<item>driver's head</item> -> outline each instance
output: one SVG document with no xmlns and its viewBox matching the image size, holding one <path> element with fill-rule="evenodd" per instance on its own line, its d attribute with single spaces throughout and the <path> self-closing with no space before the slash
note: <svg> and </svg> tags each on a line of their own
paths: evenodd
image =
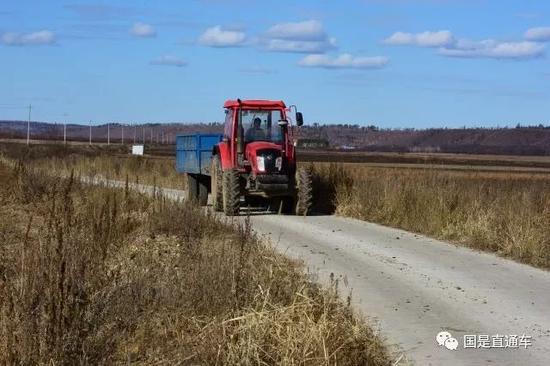
<svg viewBox="0 0 550 366">
<path fill-rule="evenodd" d="M 254 128 L 260 128 L 261 124 L 261 119 L 259 117 L 255 117 L 257 118 L 254 118 L 253 123 Z"/>
</svg>

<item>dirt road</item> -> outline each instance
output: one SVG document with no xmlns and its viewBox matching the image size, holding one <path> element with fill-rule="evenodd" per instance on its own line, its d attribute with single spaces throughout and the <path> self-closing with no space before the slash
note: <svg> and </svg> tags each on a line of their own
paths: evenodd
<svg viewBox="0 0 550 366">
<path fill-rule="evenodd" d="M 339 280 L 341 292 L 345 297 L 351 291 L 353 304 L 380 325 L 380 330 L 390 344 L 394 344 L 411 360 L 420 365 L 550 365 L 550 273 L 492 255 L 471 250 L 411 233 L 357 220 L 330 216 L 299 217 L 257 214 L 250 216 L 255 232 L 270 239 L 274 246 L 291 257 L 302 259 L 312 272 L 316 273 L 320 282 L 327 282 L 331 273 Z M 436 343 L 436 334 L 443 330 L 450 332 L 458 341 L 458 350 L 450 350 Z M 491 348 L 464 348 L 464 335 L 488 336 Z M 531 346 L 500 348 L 500 340 L 507 336 L 509 341 L 524 334 L 530 338 Z M 184 192 L 166 189 L 163 193 L 174 199 L 183 199 Z M 141 186 L 135 188 L 150 194 L 151 187 Z M 121 187 L 123 182 L 110 182 Z"/>
</svg>

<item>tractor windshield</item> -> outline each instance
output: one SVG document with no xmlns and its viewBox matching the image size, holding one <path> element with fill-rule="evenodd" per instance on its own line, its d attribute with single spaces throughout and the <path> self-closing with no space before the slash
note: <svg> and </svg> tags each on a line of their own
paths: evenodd
<svg viewBox="0 0 550 366">
<path fill-rule="evenodd" d="M 267 141 L 277 143 L 282 143 L 283 139 L 281 127 L 278 125 L 278 121 L 282 119 L 282 115 L 281 110 L 242 110 L 241 115 L 242 117 L 241 124 L 244 131 L 244 139 L 245 143 L 256 141 Z"/>
</svg>

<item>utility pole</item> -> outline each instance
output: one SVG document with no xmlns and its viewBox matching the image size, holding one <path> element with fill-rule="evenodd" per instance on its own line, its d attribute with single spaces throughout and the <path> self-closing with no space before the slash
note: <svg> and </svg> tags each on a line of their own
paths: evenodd
<svg viewBox="0 0 550 366">
<path fill-rule="evenodd" d="M 110 145 L 110 123 L 108 123 L 107 126 L 107 144 Z"/>
<path fill-rule="evenodd" d="M 33 105 L 29 104 L 28 125 L 27 128 L 27 145 L 31 144 L 30 143 L 30 126 L 31 114 L 32 106 Z"/>
<path fill-rule="evenodd" d="M 92 141 L 92 122 L 90 119 L 89 124 L 89 144 L 91 147 Z"/>
<path fill-rule="evenodd" d="M 121 143 L 123 146 L 124 142 L 124 124 L 121 124 Z"/>
<path fill-rule="evenodd" d="M 145 143 L 145 128 L 143 125 L 142 130 L 142 142 L 144 146 Z"/>
<path fill-rule="evenodd" d="M 68 144 L 67 143 L 67 138 L 66 140 L 67 135 L 66 135 L 67 119 L 67 113 L 65 113 L 64 116 L 64 145 Z"/>
<path fill-rule="evenodd" d="M 150 131 L 150 141 L 152 145 L 153 143 L 153 128 L 151 128 Z"/>
<path fill-rule="evenodd" d="M 134 124 L 134 145 L 136 144 L 137 130 L 137 125 Z"/>
</svg>

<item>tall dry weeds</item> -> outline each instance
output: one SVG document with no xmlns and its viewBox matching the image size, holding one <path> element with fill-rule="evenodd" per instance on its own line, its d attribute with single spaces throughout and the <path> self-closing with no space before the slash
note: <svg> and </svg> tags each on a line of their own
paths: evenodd
<svg viewBox="0 0 550 366">
<path fill-rule="evenodd" d="M 460 243 L 477 249 L 494 252 L 536 266 L 550 268 L 550 177 L 542 175 L 518 173 L 451 172 L 432 170 L 405 170 L 362 167 L 357 164 L 317 164 L 314 169 L 316 180 L 324 182 L 325 190 L 334 194 L 320 197 L 320 199 L 331 201 L 337 214 L 384 224 Z"/>
<path fill-rule="evenodd" d="M 126 189 L 91 188 L 83 186 L 75 179 L 54 179 L 22 164 L 10 167 L 0 163 L 0 199 L 3 208 L 0 215 L 0 364 L 148 364 L 152 363 L 226 365 L 236 364 L 367 365 L 389 365 L 387 351 L 375 333 L 344 304 L 339 301 L 335 287 L 324 291 L 306 277 L 298 264 L 277 254 L 254 237 L 248 225 L 232 227 L 189 203 L 176 203 L 159 196 L 152 199 Z"/>
</svg>

